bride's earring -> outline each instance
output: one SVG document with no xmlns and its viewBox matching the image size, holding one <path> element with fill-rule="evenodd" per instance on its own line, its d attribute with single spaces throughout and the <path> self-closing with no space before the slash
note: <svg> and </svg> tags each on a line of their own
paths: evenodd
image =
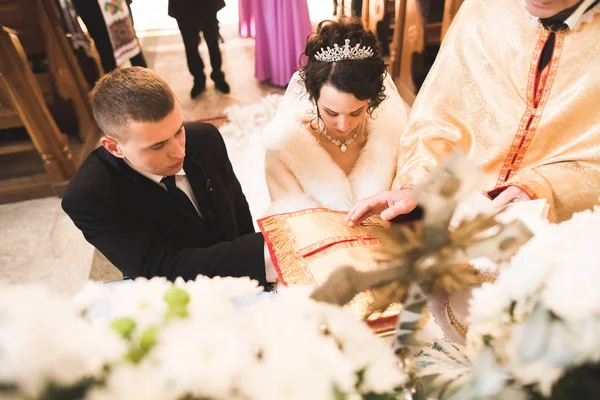
<svg viewBox="0 0 600 400">
<path fill-rule="evenodd" d="M 361 138 L 363 139 L 365 138 L 364 134 L 366 122 L 366 118 L 368 113 L 365 113 L 364 118 L 363 116 L 363 121 L 361 123 Z"/>
<path fill-rule="evenodd" d="M 321 136 L 325 131 L 326 128 L 325 123 L 320 114 L 317 103 L 316 105 L 315 103 L 315 109 L 317 117 L 316 116 L 317 124 L 317 129 L 316 129 L 311 126 L 311 128 L 315 129 L 318 133 L 317 139 L 320 140 Z M 312 125 L 312 120 L 311 123 Z"/>
<path fill-rule="evenodd" d="M 320 139 L 321 135 L 324 133 L 325 129 L 325 124 L 319 114 L 318 116 L 312 119 L 309 125 L 310 125 L 311 129 L 312 129 L 318 132 L 317 140 L 318 139 Z M 315 124 L 316 122 L 316 126 L 314 126 Z"/>
<path fill-rule="evenodd" d="M 320 115 L 319 115 L 318 119 L 319 123 L 319 130 L 318 139 L 320 139 L 321 135 L 325 132 L 326 128 L 324 120 L 322 119 Z"/>
</svg>

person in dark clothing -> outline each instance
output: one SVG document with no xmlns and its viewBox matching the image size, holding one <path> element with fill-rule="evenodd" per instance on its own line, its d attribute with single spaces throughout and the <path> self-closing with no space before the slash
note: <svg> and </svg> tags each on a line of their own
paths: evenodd
<svg viewBox="0 0 600 400">
<path fill-rule="evenodd" d="M 100 57 L 101 63 L 105 73 L 107 73 L 117 68 L 117 64 L 114 55 L 114 51 L 106 24 L 99 4 L 97 0 L 73 0 L 73 4 L 77 13 L 81 18 L 94 42 Z M 140 47 L 140 52 L 129 60 L 133 66 L 147 67 L 147 62 Z M 130 5 L 133 0 L 127 0 L 126 2 L 133 27 L 133 20 Z"/>
<path fill-rule="evenodd" d="M 195 98 L 206 90 L 206 76 L 204 70 L 204 63 L 199 53 L 200 37 L 201 31 L 207 45 L 212 69 L 211 76 L 216 88 L 223 93 L 229 93 L 230 89 L 222 69 L 222 57 L 219 45 L 219 28 L 217 14 L 225 5 L 224 0 L 169 0 L 168 12 L 170 16 L 176 19 L 184 43 L 188 68 L 194 79 L 194 85 L 190 92 L 191 98 Z"/>
<path fill-rule="evenodd" d="M 104 135 L 101 139 L 102 146 L 93 151 L 70 181 L 62 201 L 62 207 L 89 242 L 129 278 L 161 276 L 173 280 L 179 277 L 189 280 L 200 274 L 208 276 L 251 277 L 264 286 L 278 279 L 261 234 L 255 232 L 248 204 L 233 170 L 222 138 L 218 130 L 210 124 L 184 123 L 179 105 L 167 83 L 151 70 L 139 67 L 117 69 L 101 78 L 90 95 L 94 116 Z"/>
<path fill-rule="evenodd" d="M 362 17 L 363 0 L 352 0 L 351 3 L 352 15 L 355 17 Z"/>
<path fill-rule="evenodd" d="M 351 0 L 351 6 L 352 16 L 357 17 L 361 17 L 362 14 L 363 0 Z M 336 16 L 338 12 L 338 0 L 333 0 L 333 15 Z M 342 14 L 343 16 L 343 11 Z"/>
</svg>

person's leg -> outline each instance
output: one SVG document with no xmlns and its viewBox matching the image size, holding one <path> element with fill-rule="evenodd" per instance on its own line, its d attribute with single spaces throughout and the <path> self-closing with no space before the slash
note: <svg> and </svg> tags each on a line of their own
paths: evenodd
<svg viewBox="0 0 600 400">
<path fill-rule="evenodd" d="M 352 0 L 351 3 L 351 7 L 353 15 L 353 16 L 360 17 L 362 16 L 362 14 L 363 0 Z"/>
<path fill-rule="evenodd" d="M 139 66 L 141 67 L 148 68 L 148 67 L 144 54 L 140 47 L 140 52 L 135 56 L 130 59 L 132 66 Z"/>
<path fill-rule="evenodd" d="M 78 0 L 74 0 L 73 4 L 77 13 L 81 18 L 94 42 L 100 57 L 105 74 L 117 68 L 113 49 L 103 15 L 99 5 L 97 1 Z"/>
<path fill-rule="evenodd" d="M 204 64 L 200 56 L 198 47 L 200 43 L 200 28 L 196 24 L 184 22 L 177 20 L 179 29 L 181 33 L 184 44 L 188 68 L 191 74 L 194 78 L 194 85 L 191 92 L 191 97 L 194 98 L 204 91 L 206 83 L 206 76 L 204 72 Z"/>
<path fill-rule="evenodd" d="M 148 66 L 141 47 L 141 44 L 138 38 L 138 42 L 140 47 L 140 52 L 136 55 L 130 59 L 132 66 L 138 66 L 146 68 L 148 68 Z M 135 29 L 134 22 L 131 8 L 129 2 L 125 2 L 129 10 L 129 14 L 131 19 L 132 25 L 134 28 L 135 33 Z"/>
<path fill-rule="evenodd" d="M 225 80 L 225 76 L 222 70 L 222 57 L 219 45 L 219 36 L 218 21 L 215 14 L 214 18 L 211 17 L 210 20 L 205 22 L 202 29 L 203 35 L 207 45 L 210 57 L 211 67 L 212 67 L 211 78 L 215 83 L 215 87 L 223 93 L 229 93 L 230 89 L 229 86 Z"/>
</svg>

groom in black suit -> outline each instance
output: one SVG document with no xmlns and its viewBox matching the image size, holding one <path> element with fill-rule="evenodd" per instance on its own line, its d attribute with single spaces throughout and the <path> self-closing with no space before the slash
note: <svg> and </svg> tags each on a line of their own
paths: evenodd
<svg viewBox="0 0 600 400">
<path fill-rule="evenodd" d="M 178 277 L 193 279 L 199 274 L 210 276 L 249 276 L 264 285 L 277 279 L 260 233 L 254 233 L 253 221 L 244 195 L 230 163 L 222 137 L 214 126 L 200 123 L 184 124 L 181 110 L 168 84 L 151 70 L 137 67 L 114 70 L 101 79 L 91 93 L 91 102 L 95 118 L 104 135 L 101 139 L 102 146 L 92 152 L 70 182 L 61 205 L 89 242 L 105 255 L 128 278 L 162 276 L 172 280 Z"/>
</svg>

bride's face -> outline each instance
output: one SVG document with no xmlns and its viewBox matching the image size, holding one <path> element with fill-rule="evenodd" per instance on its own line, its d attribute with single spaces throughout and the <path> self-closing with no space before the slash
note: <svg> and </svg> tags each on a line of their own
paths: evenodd
<svg viewBox="0 0 600 400">
<path fill-rule="evenodd" d="M 317 104 L 321 117 L 325 124 L 327 131 L 332 137 L 343 138 L 347 136 L 362 122 L 368 107 L 368 100 L 360 100 L 352 94 L 340 91 L 328 84 L 321 87 L 320 96 Z"/>
</svg>

